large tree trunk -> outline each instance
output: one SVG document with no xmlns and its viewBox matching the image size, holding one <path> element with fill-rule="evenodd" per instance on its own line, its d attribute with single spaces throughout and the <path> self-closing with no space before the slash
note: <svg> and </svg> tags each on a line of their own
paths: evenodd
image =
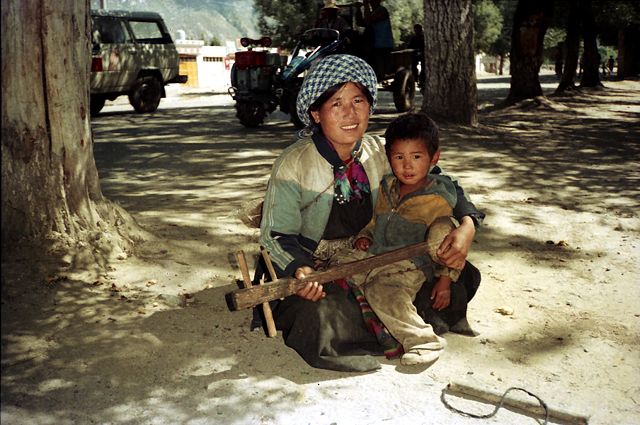
<svg viewBox="0 0 640 425">
<path fill-rule="evenodd" d="M 477 125 L 477 92 L 473 43 L 473 22 L 471 0 L 425 0 L 425 59 L 426 78 L 422 109 L 437 120 L 473 125 Z"/>
<path fill-rule="evenodd" d="M 579 57 L 580 35 L 580 25 L 578 4 L 578 0 L 571 0 L 569 4 L 569 12 L 567 22 L 567 32 L 565 44 L 565 48 L 564 67 L 560 83 L 556 90 L 557 94 L 567 89 L 571 89 L 575 88 L 576 71 Z"/>
<path fill-rule="evenodd" d="M 532 1 L 520 0 L 515 11 L 512 35 L 511 58 L 511 66 L 510 70 L 511 76 L 510 92 L 506 100 L 507 104 L 544 95 L 538 78 L 540 67 L 543 61 L 543 40 L 548 27 L 553 9 L 553 0 Z"/>
<path fill-rule="evenodd" d="M 640 25 L 636 24 L 632 24 L 618 32 L 618 45 L 619 49 L 618 60 L 618 70 L 617 77 L 621 79 L 632 77 L 632 78 L 640 74 Z"/>
<path fill-rule="evenodd" d="M 591 0 L 582 0 L 580 3 L 580 11 L 583 28 L 584 52 L 584 66 L 580 86 L 583 87 L 591 87 L 602 86 L 599 74 L 602 59 L 599 54 L 597 44 L 597 30 L 592 8 Z"/>
<path fill-rule="evenodd" d="M 109 257 L 130 246 L 128 227 L 135 225 L 125 212 L 106 200 L 101 193 L 93 152 L 93 144 L 89 113 L 89 2 L 70 0 L 3 0 L 1 20 L 2 30 L 2 234 L 3 257 L 19 247 L 39 247 L 48 252 L 66 256 L 68 264 L 80 268 L 98 263 L 104 265 Z"/>
</svg>

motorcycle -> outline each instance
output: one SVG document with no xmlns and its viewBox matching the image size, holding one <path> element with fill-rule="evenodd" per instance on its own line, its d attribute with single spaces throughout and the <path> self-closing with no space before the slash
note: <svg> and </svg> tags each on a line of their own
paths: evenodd
<svg viewBox="0 0 640 425">
<path fill-rule="evenodd" d="M 254 128 L 262 125 L 267 115 L 279 107 L 281 111 L 290 115 L 291 122 L 298 128 L 304 127 L 296 112 L 296 100 L 306 72 L 319 60 L 329 55 L 340 51 L 344 43 L 338 31 L 325 28 L 313 28 L 302 33 L 293 50 L 289 63 L 287 65 L 287 57 L 267 51 L 271 44 L 271 40 L 268 36 L 256 40 L 245 37 L 241 39 L 241 45 L 249 50 L 235 53 L 235 62 L 231 70 L 231 86 L 228 92 L 236 102 L 236 116 L 245 127 Z"/>
</svg>

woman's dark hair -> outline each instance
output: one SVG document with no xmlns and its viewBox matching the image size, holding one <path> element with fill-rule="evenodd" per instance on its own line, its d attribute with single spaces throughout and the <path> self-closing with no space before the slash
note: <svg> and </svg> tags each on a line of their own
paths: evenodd
<svg viewBox="0 0 640 425">
<path fill-rule="evenodd" d="M 432 156 L 439 150 L 439 130 L 437 124 L 426 114 L 422 112 L 404 114 L 393 120 L 389 125 L 384 135 L 386 141 L 385 146 L 385 150 L 388 157 L 389 157 L 393 144 L 398 140 L 415 139 L 421 140 L 425 145 L 430 156 Z"/>
<path fill-rule="evenodd" d="M 311 111 L 318 111 L 325 102 L 327 101 L 345 85 L 350 82 L 343 82 L 330 87 L 321 95 L 309 106 L 308 113 L 310 118 L 310 122 L 313 123 L 315 122 L 312 115 L 311 116 Z M 351 81 L 351 83 L 357 86 L 365 95 L 369 105 L 373 105 L 373 97 L 370 92 L 366 86 L 358 82 Z"/>
</svg>

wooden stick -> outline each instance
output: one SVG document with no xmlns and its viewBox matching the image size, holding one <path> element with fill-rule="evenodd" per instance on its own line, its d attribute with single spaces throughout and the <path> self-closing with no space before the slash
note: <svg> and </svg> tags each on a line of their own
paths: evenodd
<svg viewBox="0 0 640 425">
<path fill-rule="evenodd" d="M 268 335 L 269 337 L 273 337 L 277 336 L 277 332 L 271 308 L 269 302 L 263 302 L 263 311 L 267 327 Z M 277 276 L 267 251 L 263 248 L 261 248 L 261 253 L 266 265 L 269 272 L 270 276 L 273 281 L 277 280 Z"/>
<path fill-rule="evenodd" d="M 446 392 L 455 395 L 467 396 L 493 404 L 498 405 L 502 399 L 503 394 L 498 392 L 482 388 L 478 388 L 465 384 L 457 382 L 450 382 L 446 388 Z M 503 402 L 503 406 L 507 406 L 538 417 L 543 416 L 544 410 L 537 401 L 530 399 L 523 399 L 506 396 Z M 547 404 L 548 420 L 558 421 L 570 424 L 583 425 L 587 425 L 588 421 L 587 417 L 579 415 L 555 408 L 549 407 Z"/>
<path fill-rule="evenodd" d="M 300 280 L 293 278 L 284 278 L 256 286 L 236 290 L 226 294 L 228 308 L 232 311 L 254 307 L 261 303 L 282 298 L 294 294 L 305 286 L 307 282 L 317 282 L 321 284 L 333 281 L 337 279 L 368 271 L 375 268 L 422 255 L 426 255 L 429 245 L 426 241 L 375 256 L 339 265 L 320 272 L 313 273 Z"/>
<path fill-rule="evenodd" d="M 253 288 L 250 277 L 249 272 L 244 253 L 242 250 L 236 252 L 236 256 L 242 276 L 245 287 L 247 289 Z M 264 302 L 262 305 L 263 310 L 267 327 L 269 337 L 273 337 L 277 336 L 277 333 L 270 306 L 268 302 Z"/>
<path fill-rule="evenodd" d="M 244 284 L 246 288 L 251 288 L 252 285 L 246 260 L 244 253 L 242 250 L 236 252 L 236 256 L 242 276 Z"/>
</svg>

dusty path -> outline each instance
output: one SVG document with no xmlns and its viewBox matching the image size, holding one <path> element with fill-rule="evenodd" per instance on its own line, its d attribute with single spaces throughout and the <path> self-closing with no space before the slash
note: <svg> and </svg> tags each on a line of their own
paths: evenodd
<svg viewBox="0 0 640 425">
<path fill-rule="evenodd" d="M 59 273 L 56 280 L 38 270 L 29 256 L 16 263 L 2 264 L 2 423 L 31 424 L 117 423 L 122 424 L 534 424 L 535 420 L 504 409 L 485 422 L 448 412 L 438 397 L 448 381 L 456 380 L 499 392 L 516 385 L 536 393 L 551 406 L 591 417 L 590 424 L 640 424 L 640 218 L 640 82 L 605 82 L 607 90 L 551 98 L 539 106 L 530 101 L 509 109 L 483 113 L 477 129 L 443 126 L 443 166 L 455 174 L 488 217 L 477 237 L 470 260 L 483 272 L 483 284 L 470 306 L 469 319 L 480 335 L 474 338 L 447 334 L 448 347 L 443 357 L 428 370 L 403 368 L 395 361 L 382 360 L 382 370 L 368 374 L 347 374 L 310 368 L 280 340 L 248 332 L 249 311 L 229 313 L 222 299 L 239 274 L 232 254 L 239 249 L 256 254 L 256 232 L 240 224 L 234 211 L 264 188 L 271 162 L 292 139 L 292 127 L 277 114 L 260 130 L 247 131 L 236 122 L 228 97 L 185 93 L 165 99 L 156 115 L 133 115 L 125 103 L 105 107 L 105 114 L 94 120 L 95 154 L 105 195 L 123 205 L 154 238 L 139 246 L 136 256 L 121 260 L 100 277 Z M 505 94 L 506 79 L 482 79 L 479 99 L 485 105 Z M 395 115 L 385 92 L 379 112 L 372 119 L 371 132 L 380 132 Z M 492 411 L 492 407 L 454 400 L 460 406 L 478 412 Z M 554 81 L 545 79 L 545 91 L 551 93 Z"/>
</svg>

